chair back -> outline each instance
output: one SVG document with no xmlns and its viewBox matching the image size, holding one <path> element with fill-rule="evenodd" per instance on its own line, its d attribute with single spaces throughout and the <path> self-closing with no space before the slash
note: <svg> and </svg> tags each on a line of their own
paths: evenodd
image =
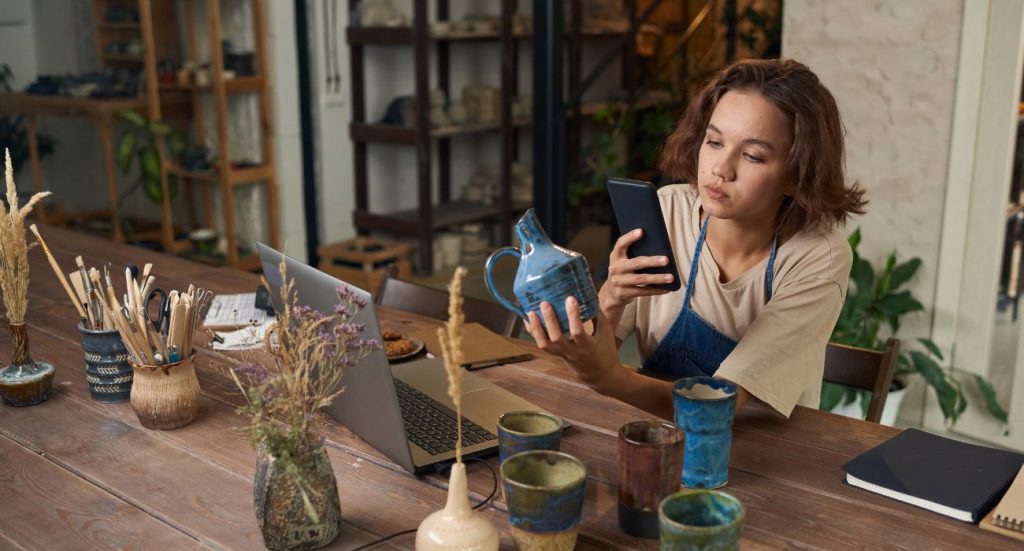
<svg viewBox="0 0 1024 551">
<path fill-rule="evenodd" d="M 879 422 L 894 374 L 900 347 L 900 339 L 891 338 L 886 341 L 883 352 L 833 343 L 827 345 L 823 381 L 868 391 L 871 395 L 866 420 L 873 422 Z"/>
<path fill-rule="evenodd" d="M 442 320 L 448 320 L 449 292 L 396 278 L 385 278 L 376 299 L 379 305 Z M 472 297 L 463 296 L 463 310 L 466 322 L 475 322 L 502 336 L 511 337 L 516 336 L 523 323 L 518 316 L 496 303 Z"/>
</svg>

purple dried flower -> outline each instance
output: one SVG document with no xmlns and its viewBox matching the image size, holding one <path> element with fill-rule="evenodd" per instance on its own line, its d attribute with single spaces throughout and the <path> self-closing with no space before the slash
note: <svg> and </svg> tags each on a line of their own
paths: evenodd
<svg viewBox="0 0 1024 551">
<path fill-rule="evenodd" d="M 269 377 L 270 373 L 263 365 L 253 363 L 245 363 L 233 368 L 234 372 L 249 378 L 255 386 L 263 385 Z"/>
</svg>

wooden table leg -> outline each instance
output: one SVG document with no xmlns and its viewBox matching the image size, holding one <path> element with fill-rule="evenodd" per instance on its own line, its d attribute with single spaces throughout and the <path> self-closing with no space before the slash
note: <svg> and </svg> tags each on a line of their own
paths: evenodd
<svg viewBox="0 0 1024 551">
<path fill-rule="evenodd" d="M 30 164 L 33 181 L 34 193 L 38 193 L 43 191 L 37 138 L 37 130 L 36 117 L 33 115 L 25 115 L 23 120 L 25 124 L 30 156 Z M 32 211 L 41 223 L 47 223 L 45 203 L 40 205 Z"/>
<path fill-rule="evenodd" d="M 100 134 L 103 147 L 104 161 L 106 176 L 106 184 L 108 196 L 108 205 L 111 211 L 111 218 L 113 226 L 113 236 L 114 240 L 120 243 L 125 242 L 120 215 L 118 195 L 117 180 L 114 163 L 111 126 L 108 120 L 99 124 Z"/>
</svg>

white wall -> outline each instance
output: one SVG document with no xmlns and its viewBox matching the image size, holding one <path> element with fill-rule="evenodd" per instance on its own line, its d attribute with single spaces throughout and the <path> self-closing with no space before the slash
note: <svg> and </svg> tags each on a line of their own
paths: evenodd
<svg viewBox="0 0 1024 551">
<path fill-rule="evenodd" d="M 30 82 L 35 78 L 37 67 L 34 27 L 35 11 L 32 4 L 29 0 L 9 0 L 0 5 L 0 63 L 5 63 L 10 66 L 15 75 L 13 86 L 19 88 Z"/>
<path fill-rule="evenodd" d="M 807 63 L 836 97 L 847 131 L 848 177 L 860 180 L 870 201 L 867 214 L 853 222 L 849 231 L 860 225 L 863 235 L 861 253 L 880 267 L 886 255 L 895 250 L 903 261 L 917 255 L 924 262 L 912 290 L 928 311 L 913 318 L 900 333 L 910 336 L 928 336 L 935 291 L 955 92 L 963 0 L 843 2 L 820 0 L 788 0 L 784 2 L 783 55 Z"/>
</svg>

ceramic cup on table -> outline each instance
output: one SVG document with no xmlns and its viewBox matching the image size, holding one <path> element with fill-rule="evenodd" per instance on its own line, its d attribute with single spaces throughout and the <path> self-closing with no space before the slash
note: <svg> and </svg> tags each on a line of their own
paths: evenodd
<svg viewBox="0 0 1024 551">
<path fill-rule="evenodd" d="M 200 386 L 194 367 L 195 353 L 189 357 L 178 362 L 159 365 L 147 365 L 130 362 L 135 374 L 130 397 L 131 404 L 142 426 L 146 428 L 168 430 L 186 425 L 193 421 L 197 415 L 199 407 Z"/>
<path fill-rule="evenodd" d="M 727 381 L 705 376 L 678 379 L 673 385 L 673 398 L 675 410 L 675 423 L 685 434 L 685 445 L 682 484 L 690 488 L 715 488 L 723 486 L 728 482 L 728 468 L 732 435 L 732 428 L 737 392 L 737 386 Z"/>
<path fill-rule="evenodd" d="M 503 413 L 499 418 L 498 425 L 499 454 L 500 463 L 517 453 L 534 450 L 559 450 L 563 427 L 562 419 L 554 415 L 538 411 L 515 411 Z"/>
<path fill-rule="evenodd" d="M 745 509 L 739 500 L 727 493 L 715 490 L 685 490 L 666 497 L 662 502 L 659 509 L 660 535 L 660 548 L 664 551 L 693 551 L 702 550 L 717 551 L 738 550 L 745 516 Z"/>
<path fill-rule="evenodd" d="M 501 464 L 502 487 L 511 526 L 512 535 L 518 550 L 525 551 L 572 550 L 575 545 L 583 507 L 585 484 L 587 476 L 586 467 L 575 457 L 561 452 L 546 450 L 535 450 L 515 454 Z"/>
<path fill-rule="evenodd" d="M 663 498 L 679 490 L 684 451 L 683 434 L 673 424 L 657 419 L 629 422 L 620 428 L 618 440 L 618 515 L 620 530 L 637 537 L 657 538 L 659 534 L 658 508 Z"/>
<path fill-rule="evenodd" d="M 85 328 L 80 322 L 78 328 L 82 336 L 82 344 L 85 363 L 85 373 L 91 399 L 103 403 L 116 403 L 128 401 L 133 383 L 133 370 L 129 363 L 129 354 L 117 330 L 93 330 Z"/>
</svg>

